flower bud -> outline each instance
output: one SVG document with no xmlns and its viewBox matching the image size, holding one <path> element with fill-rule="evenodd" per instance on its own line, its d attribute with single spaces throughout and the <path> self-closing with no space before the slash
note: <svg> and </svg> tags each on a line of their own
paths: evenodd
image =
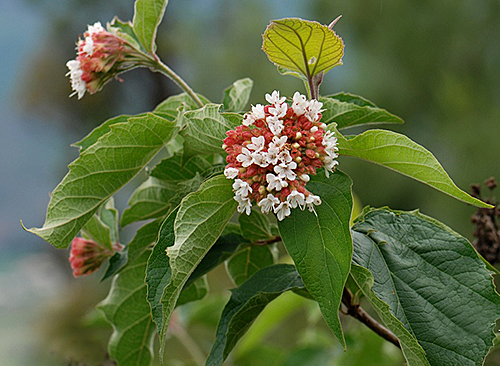
<svg viewBox="0 0 500 366">
<path fill-rule="evenodd" d="M 117 243 L 113 246 L 113 250 L 108 249 L 101 246 L 92 240 L 76 237 L 73 240 L 69 259 L 74 276 L 77 277 L 90 274 L 98 270 L 104 261 L 114 255 L 114 253 L 123 249 L 123 246 Z"/>
</svg>

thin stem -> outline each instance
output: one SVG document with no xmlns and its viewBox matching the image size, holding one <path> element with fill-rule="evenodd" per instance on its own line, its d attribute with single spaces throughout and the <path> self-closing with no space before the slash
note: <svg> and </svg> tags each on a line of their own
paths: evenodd
<svg viewBox="0 0 500 366">
<path fill-rule="evenodd" d="M 200 108 L 204 106 L 204 104 L 188 84 L 178 75 L 170 68 L 159 60 L 155 60 L 154 64 L 153 69 L 163 74 L 169 78 L 174 82 L 185 92 L 189 95 Z"/>
<path fill-rule="evenodd" d="M 364 324 L 369 328 L 379 335 L 399 348 L 401 348 L 399 341 L 395 335 L 388 329 L 379 323 L 364 310 L 360 307 L 359 303 L 355 303 L 353 300 L 353 296 L 349 290 L 344 288 L 342 299 L 342 303 L 347 307 L 347 313 L 355 318 Z"/>
</svg>

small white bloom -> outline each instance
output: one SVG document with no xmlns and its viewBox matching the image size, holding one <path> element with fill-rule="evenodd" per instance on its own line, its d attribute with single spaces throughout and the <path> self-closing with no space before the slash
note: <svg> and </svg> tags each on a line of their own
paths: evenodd
<svg viewBox="0 0 500 366">
<path fill-rule="evenodd" d="M 90 35 L 101 32 L 105 31 L 105 30 L 102 26 L 100 22 L 97 22 L 93 24 L 95 25 L 88 25 L 88 28 L 87 33 Z"/>
<path fill-rule="evenodd" d="M 255 119 L 253 115 L 251 114 L 245 114 L 244 118 L 242 122 L 242 124 L 248 127 L 248 126 L 252 125 L 255 121 Z"/>
<path fill-rule="evenodd" d="M 281 118 L 285 116 L 287 112 L 287 105 L 288 104 L 284 103 L 280 105 L 276 105 L 275 107 L 270 107 L 269 109 L 269 113 L 274 116 L 278 118 Z"/>
<path fill-rule="evenodd" d="M 314 133 L 318 131 L 318 127 L 317 126 L 313 126 L 310 130 L 313 134 Z"/>
<path fill-rule="evenodd" d="M 84 96 L 86 89 L 86 83 L 82 79 L 83 72 L 80 67 L 81 67 L 80 62 L 76 60 L 71 60 L 66 63 L 66 65 L 70 71 L 65 75 L 70 75 L 71 86 L 74 93 L 70 94 L 70 97 L 76 94 L 78 95 L 78 99 L 80 99 Z"/>
<path fill-rule="evenodd" d="M 325 123 L 321 123 L 320 126 L 321 129 L 326 130 L 327 126 Z"/>
<path fill-rule="evenodd" d="M 266 122 L 268 123 L 269 128 L 274 135 L 279 135 L 283 129 L 284 127 L 283 121 L 279 119 L 274 116 L 269 116 L 266 118 Z"/>
<path fill-rule="evenodd" d="M 302 174 L 299 178 L 303 181 L 307 183 L 308 181 L 309 183 L 310 179 L 309 175 L 306 174 Z"/>
<path fill-rule="evenodd" d="M 83 48 L 83 52 L 84 52 L 88 55 L 86 56 L 91 56 L 93 53 L 93 47 L 94 43 L 92 38 L 93 37 L 89 36 L 85 38 L 85 44 Z"/>
<path fill-rule="evenodd" d="M 265 214 L 269 212 L 276 207 L 277 204 L 279 204 L 280 200 L 272 194 L 268 194 L 267 197 L 262 199 L 258 204 L 259 207 L 261 207 L 261 211 Z"/>
<path fill-rule="evenodd" d="M 241 162 L 243 167 L 247 167 L 251 165 L 253 162 L 253 157 L 251 156 L 251 152 L 246 148 L 242 148 L 242 153 L 240 154 L 236 157 L 237 161 Z"/>
<path fill-rule="evenodd" d="M 269 145 L 270 148 L 273 148 L 282 149 L 287 141 L 288 137 L 285 135 L 286 136 L 277 137 L 279 136 L 274 136 L 271 143 Z"/>
<path fill-rule="evenodd" d="M 245 212 L 248 215 L 252 214 L 251 213 L 251 209 L 252 205 L 250 199 L 246 197 L 236 196 L 233 198 L 239 203 L 237 209 L 238 212 L 243 213 Z"/>
<path fill-rule="evenodd" d="M 313 99 L 309 103 L 309 108 L 306 110 L 305 115 L 309 120 L 309 121 L 314 122 L 318 120 L 319 118 L 319 113 L 325 111 L 320 108 L 323 106 L 323 103 Z"/>
<path fill-rule="evenodd" d="M 258 165 L 262 167 L 267 167 L 269 164 L 267 156 L 267 153 L 265 152 L 260 153 L 256 152 L 257 153 L 252 153 L 253 162 Z"/>
<path fill-rule="evenodd" d="M 267 101 L 271 104 L 278 105 L 280 105 L 285 102 L 286 98 L 287 97 L 284 97 L 280 98 L 280 94 L 279 91 L 274 90 L 270 96 L 270 94 L 266 94 L 265 97 Z"/>
<path fill-rule="evenodd" d="M 286 187 L 288 186 L 288 182 L 283 180 L 278 176 L 273 175 L 275 174 L 268 173 L 266 176 L 266 180 L 268 184 L 268 189 L 271 190 L 275 189 L 276 191 L 280 191 L 281 189 Z"/>
<path fill-rule="evenodd" d="M 288 163 L 292 162 L 292 158 L 288 150 L 283 150 L 279 153 L 278 158 L 282 163 Z"/>
<path fill-rule="evenodd" d="M 315 213 L 314 205 L 319 205 L 321 204 L 321 200 L 320 197 L 312 194 L 311 193 L 308 197 L 307 195 L 305 202 L 309 210 L 310 211 Z"/>
<path fill-rule="evenodd" d="M 224 175 L 229 179 L 233 179 L 237 177 L 239 172 L 239 170 L 235 168 L 231 167 L 226 167 L 224 171 Z"/>
<path fill-rule="evenodd" d="M 325 156 L 324 164 L 325 168 L 325 173 L 326 177 L 329 177 L 329 172 L 332 172 L 332 174 L 334 170 L 333 169 L 337 164 L 338 166 L 338 161 L 329 156 Z"/>
<path fill-rule="evenodd" d="M 295 92 L 293 99 L 292 108 L 297 116 L 301 116 L 305 113 L 306 109 L 309 105 L 309 102 L 308 102 L 306 97 L 298 92 Z"/>
<path fill-rule="evenodd" d="M 265 117 L 264 105 L 258 104 L 256 106 L 252 106 L 252 113 L 255 119 L 255 120 L 264 119 Z"/>
<path fill-rule="evenodd" d="M 279 164 L 274 167 L 274 171 L 277 173 L 280 178 L 285 178 L 289 180 L 295 180 L 296 176 L 296 173 L 292 170 L 298 167 L 296 163 L 292 161 L 293 162 L 287 163 L 289 164 L 283 163 Z"/>
<path fill-rule="evenodd" d="M 291 212 L 289 203 L 285 201 L 286 202 L 281 202 L 275 209 L 274 211 L 277 216 L 278 220 L 281 221 L 287 216 L 289 216 Z"/>
<path fill-rule="evenodd" d="M 287 201 L 292 208 L 296 208 L 299 205 L 302 210 L 305 204 L 305 196 L 303 193 L 296 191 L 298 190 L 294 190 L 287 196 Z"/>
<path fill-rule="evenodd" d="M 279 149 L 275 147 L 271 147 L 272 143 L 271 143 L 269 148 L 266 154 L 266 159 L 269 164 L 276 165 L 278 162 L 278 156 L 280 152 L 280 150 Z"/>
<path fill-rule="evenodd" d="M 253 190 L 250 185 L 246 182 L 240 179 L 236 179 L 232 186 L 234 191 L 235 191 L 236 196 L 244 197 L 248 196 L 248 194 L 253 192 Z"/>
<path fill-rule="evenodd" d="M 252 143 L 247 145 L 247 148 L 256 152 L 260 152 L 264 147 L 265 143 L 265 139 L 264 136 L 261 136 L 257 137 L 252 137 L 251 140 Z"/>
</svg>

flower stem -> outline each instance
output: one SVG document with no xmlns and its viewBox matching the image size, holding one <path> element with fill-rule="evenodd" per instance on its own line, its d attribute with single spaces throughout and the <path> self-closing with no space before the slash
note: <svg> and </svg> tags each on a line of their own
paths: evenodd
<svg viewBox="0 0 500 366">
<path fill-rule="evenodd" d="M 153 68 L 154 70 L 163 74 L 169 78 L 181 88 L 185 92 L 189 95 L 200 108 L 204 106 L 204 104 L 189 85 L 178 75 L 169 67 L 159 60 L 155 60 Z"/>
</svg>

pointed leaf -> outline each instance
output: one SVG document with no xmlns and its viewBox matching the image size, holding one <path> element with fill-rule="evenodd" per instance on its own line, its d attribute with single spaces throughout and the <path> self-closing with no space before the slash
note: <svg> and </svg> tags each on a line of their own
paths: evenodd
<svg viewBox="0 0 500 366">
<path fill-rule="evenodd" d="M 112 243 L 110 235 L 110 229 L 107 225 L 103 223 L 99 216 L 96 214 L 91 217 L 91 218 L 84 226 L 81 231 L 82 235 L 87 238 L 92 240 L 102 246 L 111 250 L 112 248 Z"/>
<path fill-rule="evenodd" d="M 71 145 L 79 148 L 81 153 L 96 142 L 102 136 L 109 132 L 110 132 L 110 126 L 119 123 L 126 123 L 130 117 L 134 117 L 129 115 L 122 115 L 107 120 L 99 126 L 94 129 L 86 136 L 81 140 Z M 145 116 L 143 115 L 138 115 L 136 117 Z"/>
<path fill-rule="evenodd" d="M 241 115 L 233 113 L 219 113 L 221 105 L 213 104 L 207 104 L 204 107 L 194 111 L 189 111 L 184 114 L 185 128 L 181 133 L 185 140 L 185 152 L 187 155 L 202 154 L 214 154 L 212 153 L 224 154 L 225 152 L 222 148 L 222 141 L 226 136 L 226 131 L 233 129 L 240 124 L 243 118 Z"/>
<path fill-rule="evenodd" d="M 225 111 L 234 112 L 239 112 L 244 111 L 247 104 L 249 100 L 251 91 L 253 86 L 253 81 L 248 78 L 244 78 L 236 81 L 229 87 L 224 90 L 224 97 L 222 103 L 224 107 Z"/>
<path fill-rule="evenodd" d="M 134 32 L 144 48 L 151 54 L 154 54 L 156 49 L 155 40 L 158 27 L 163 17 L 168 1 L 166 0 L 135 0 L 135 11 L 133 19 L 133 28 Z"/>
<path fill-rule="evenodd" d="M 113 332 L 108 346 L 111 358 L 117 361 L 120 366 L 148 366 L 152 364 L 153 354 L 154 326 L 152 322 L 149 305 L 146 299 L 146 286 L 144 282 L 144 276 L 147 260 L 150 254 L 149 245 L 155 241 L 160 224 L 159 220 L 141 227 L 128 247 L 132 255 L 126 266 L 114 279 L 108 297 L 99 304 L 99 309 L 103 311 L 107 321 L 113 326 Z"/>
<path fill-rule="evenodd" d="M 162 102 L 155 108 L 154 112 L 164 114 L 169 116 L 173 120 L 177 118 L 178 111 L 180 107 L 184 106 L 184 111 L 193 110 L 200 108 L 193 99 L 186 93 L 182 93 L 177 95 L 171 96 Z M 205 105 L 211 102 L 205 97 L 199 94 L 196 94 Z"/>
<path fill-rule="evenodd" d="M 266 215 L 265 215 L 255 208 L 251 213 L 251 215 L 240 215 L 238 219 L 240 224 L 241 231 L 243 236 L 251 241 L 265 240 L 270 238 L 272 236 L 270 224 L 269 220 Z"/>
<path fill-rule="evenodd" d="M 293 209 L 290 216 L 279 222 L 280 233 L 284 244 L 296 265 L 310 294 L 318 302 L 324 318 L 332 331 L 345 348 L 345 342 L 338 313 L 344 286 L 349 273 L 352 253 L 352 241 L 350 233 L 350 219 L 352 210 L 351 179 L 341 171 L 337 171 L 327 179 L 321 171 L 306 185 L 310 192 L 321 197 L 322 203 L 316 207 L 316 214 L 308 211 Z"/>
<path fill-rule="evenodd" d="M 176 305 L 180 292 L 191 274 L 221 234 L 224 228 L 236 209 L 237 204 L 235 200 L 231 182 L 223 176 L 217 176 L 204 182 L 199 190 L 186 196 L 181 203 L 174 225 L 175 244 L 167 249 L 167 253 L 172 273 L 170 282 L 165 289 L 161 300 L 163 307 L 163 324 L 160 334 L 160 352 L 163 353 L 166 332 L 171 313 Z"/>
<path fill-rule="evenodd" d="M 289 19 L 273 20 L 267 28 L 263 36 L 263 49 L 270 61 L 281 67 L 304 76 L 308 79 L 323 72 L 325 73 L 335 66 L 342 64 L 343 51 L 344 46 L 341 38 L 337 36 L 335 32 L 326 26 L 314 21 L 309 21 L 296 18 L 287 18 Z"/>
<path fill-rule="evenodd" d="M 337 123 L 337 128 L 340 129 L 359 125 L 389 123 L 405 123 L 402 119 L 390 113 L 383 109 L 379 108 L 372 103 L 360 97 L 343 93 L 319 98 L 323 105 L 323 109 L 321 122 L 328 124 L 333 122 Z"/>
<path fill-rule="evenodd" d="M 494 340 L 493 328 L 495 321 L 500 315 L 500 296 L 496 293 L 490 273 L 473 247 L 466 239 L 435 220 L 416 212 L 404 212 L 385 209 L 374 209 L 365 213 L 353 227 L 354 250 L 353 263 L 368 269 L 374 276 L 373 290 L 379 299 L 388 304 L 390 311 L 418 341 L 426 353 L 429 363 L 434 366 L 457 365 L 469 366 L 481 365 Z"/>
<path fill-rule="evenodd" d="M 245 333 L 257 317 L 268 304 L 284 292 L 304 288 L 304 285 L 294 266 L 283 264 L 267 267 L 258 272 L 242 285 L 232 291 L 231 297 L 224 309 L 218 327 L 215 342 L 206 363 L 206 366 L 220 366 L 227 357 L 238 341 Z"/>
<path fill-rule="evenodd" d="M 250 245 L 242 249 L 233 255 L 227 262 L 227 271 L 234 283 L 239 286 L 258 271 L 261 269 L 274 264 L 274 257 L 272 249 L 269 245 L 261 246 Z"/>
<path fill-rule="evenodd" d="M 96 142 L 82 153 L 79 158 L 69 165 L 69 172 L 55 190 L 52 195 L 48 206 L 46 220 L 42 229 L 34 228 L 29 230 L 58 248 L 66 248 L 73 238 L 104 202 L 141 171 L 144 167 L 176 133 L 177 129 L 172 122 L 152 114 L 148 114 L 143 117 L 132 117 L 125 123 L 118 123 L 111 126 L 109 131 Z"/>
<path fill-rule="evenodd" d="M 457 187 L 434 156 L 427 150 L 405 136 L 394 132 L 385 130 L 373 129 L 356 136 L 347 136 L 345 139 L 342 135 L 337 134 L 338 140 L 339 154 L 360 158 L 381 165 L 426 184 L 450 196 L 467 203 L 480 207 L 489 207 L 491 206 L 471 196 Z"/>
</svg>

